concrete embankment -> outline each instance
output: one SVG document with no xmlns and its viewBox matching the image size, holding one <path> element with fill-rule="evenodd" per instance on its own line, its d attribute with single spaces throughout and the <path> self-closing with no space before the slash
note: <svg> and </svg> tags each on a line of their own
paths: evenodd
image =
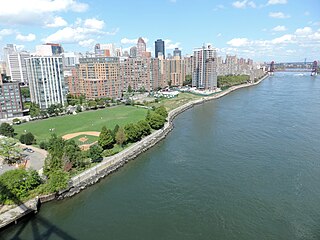
<svg viewBox="0 0 320 240">
<path fill-rule="evenodd" d="M 140 154 L 153 146 L 166 137 L 166 136 L 173 128 L 173 121 L 176 116 L 196 105 L 224 96 L 229 93 L 238 89 L 253 86 L 258 84 L 269 76 L 265 76 L 256 82 L 251 84 L 244 84 L 231 87 L 224 91 L 209 96 L 205 96 L 202 98 L 185 104 L 169 112 L 167 120 L 163 128 L 154 132 L 140 141 L 130 146 L 130 147 L 115 155 L 104 159 L 101 163 L 91 168 L 72 178 L 69 182 L 68 188 L 56 194 L 52 194 L 47 196 L 40 196 L 38 200 L 41 203 L 57 199 L 61 199 L 73 196 L 89 186 L 94 184 L 111 173 L 115 171 L 129 161 L 134 159 Z M 20 205 L 10 213 L 11 210 L 0 215 L 0 229 L 5 226 L 17 220 L 30 212 L 35 211 L 34 207 L 30 207 L 29 210 L 19 212 Z M 13 218 L 8 218 L 12 212 L 15 217 Z"/>
</svg>

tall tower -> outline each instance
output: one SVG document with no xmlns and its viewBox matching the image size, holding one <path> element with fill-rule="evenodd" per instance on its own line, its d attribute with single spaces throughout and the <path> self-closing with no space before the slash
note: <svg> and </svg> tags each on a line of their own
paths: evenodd
<svg viewBox="0 0 320 240">
<path fill-rule="evenodd" d="M 179 56 L 181 59 L 181 50 L 178 49 L 180 48 L 175 48 L 173 52 L 173 55 L 174 57 Z"/>
<path fill-rule="evenodd" d="M 144 40 L 143 41 L 142 37 L 139 37 L 137 44 L 137 55 L 138 57 L 142 57 L 145 56 L 146 50 L 146 44 Z"/>
<path fill-rule="evenodd" d="M 165 58 L 165 42 L 161 39 L 157 39 L 159 40 L 155 41 L 155 57 L 158 58 L 159 53 L 163 53 L 162 54 Z"/>
<path fill-rule="evenodd" d="M 38 56 L 26 58 L 26 64 L 30 91 L 31 101 L 39 104 L 41 109 L 47 109 L 50 105 L 59 103 L 63 105 L 65 100 L 66 90 L 64 81 L 63 70 L 63 64 L 62 57 L 54 56 L 46 56 L 44 57 Z"/>
<path fill-rule="evenodd" d="M 217 88 L 217 57 L 216 50 L 209 45 L 205 46 L 201 48 L 194 49 L 193 64 L 192 86 L 201 89 L 206 89 L 213 90 Z"/>
</svg>

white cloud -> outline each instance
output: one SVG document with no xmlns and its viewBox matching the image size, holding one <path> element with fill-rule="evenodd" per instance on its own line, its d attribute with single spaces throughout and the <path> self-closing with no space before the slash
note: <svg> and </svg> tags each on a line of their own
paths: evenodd
<svg viewBox="0 0 320 240">
<path fill-rule="evenodd" d="M 27 35 L 18 34 L 16 37 L 16 41 L 17 40 L 25 42 L 30 42 L 35 40 L 36 39 L 36 35 L 31 33 Z"/>
<path fill-rule="evenodd" d="M 54 19 L 50 22 L 45 24 L 46 27 L 54 28 L 55 27 L 63 27 L 68 25 L 68 24 L 62 17 L 56 16 L 58 17 L 54 17 Z"/>
<path fill-rule="evenodd" d="M 241 1 L 236 1 L 232 3 L 232 6 L 236 8 L 243 9 L 249 7 L 256 8 L 256 4 L 252 1 L 245 0 Z"/>
<path fill-rule="evenodd" d="M 227 42 L 227 44 L 232 46 L 235 47 L 246 46 L 250 43 L 249 42 L 247 38 L 235 38 Z"/>
<path fill-rule="evenodd" d="M 1 4 L 0 13 L 0 22 L 4 24 L 20 24 L 24 25 L 35 24 L 41 25 L 46 22 L 47 19 L 55 13 L 60 12 L 74 11 L 75 12 L 83 12 L 87 10 L 88 6 L 86 3 L 82 3 L 77 0 L 23 0 L 8 0 L 5 4 Z"/>
<path fill-rule="evenodd" d="M 14 34 L 14 30 L 10 29 L 2 29 L 0 32 L 0 36 L 6 36 Z"/>
<path fill-rule="evenodd" d="M 278 32 L 286 31 L 288 29 L 284 26 L 279 25 L 275 27 L 271 30 L 273 31 Z"/>
<path fill-rule="evenodd" d="M 281 19 L 290 18 L 290 15 L 287 15 L 282 12 L 270 12 L 269 15 L 269 17 L 273 18 L 277 18 Z"/>
<path fill-rule="evenodd" d="M 88 40 L 79 41 L 79 45 L 83 47 L 89 48 L 93 48 L 96 42 L 94 39 L 86 39 Z"/>
<path fill-rule="evenodd" d="M 292 43 L 295 37 L 296 36 L 289 34 L 285 34 L 287 35 L 284 35 L 278 38 L 276 38 L 272 40 L 271 41 L 272 44 L 279 44 L 288 43 Z"/>
<path fill-rule="evenodd" d="M 300 35 L 304 35 L 311 34 L 312 32 L 312 28 L 310 27 L 303 27 L 305 28 L 300 28 L 296 29 L 295 34 Z"/>
<path fill-rule="evenodd" d="M 171 41 L 173 40 L 168 39 L 164 40 L 165 44 L 165 49 L 168 50 L 174 50 L 176 48 L 180 48 L 180 44 L 182 43 L 178 42 L 174 43 Z"/>
<path fill-rule="evenodd" d="M 218 33 L 217 36 L 217 37 L 221 37 L 222 35 L 222 33 Z"/>
<path fill-rule="evenodd" d="M 268 5 L 285 4 L 287 3 L 287 0 L 269 0 L 267 4 Z"/>
<path fill-rule="evenodd" d="M 105 24 L 103 20 L 99 20 L 95 18 L 90 18 L 92 19 L 86 19 L 84 22 L 84 27 L 92 29 L 97 29 L 101 30 L 104 26 Z"/>
<path fill-rule="evenodd" d="M 71 44 L 75 43 L 80 45 L 82 47 L 91 47 L 98 39 L 103 37 L 107 35 L 115 35 L 119 29 L 112 30 L 111 32 L 103 31 L 104 25 L 104 21 L 93 18 L 87 19 L 81 20 L 83 19 L 78 18 L 73 25 L 65 27 L 48 36 L 41 41 L 45 42 L 49 42 Z"/>
</svg>

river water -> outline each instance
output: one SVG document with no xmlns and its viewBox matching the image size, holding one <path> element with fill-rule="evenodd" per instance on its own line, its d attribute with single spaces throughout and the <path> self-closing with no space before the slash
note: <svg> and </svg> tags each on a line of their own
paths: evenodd
<svg viewBox="0 0 320 240">
<path fill-rule="evenodd" d="M 178 116 L 174 122 L 175 127 L 165 140 L 99 183 L 70 199 L 45 204 L 37 215 L 0 233 L 0 239 L 148 239 L 235 239 L 239 240 L 264 239 L 320 239 L 320 78 L 294 73 L 277 73 L 256 86 L 238 90 L 222 98 L 195 107 Z"/>
</svg>

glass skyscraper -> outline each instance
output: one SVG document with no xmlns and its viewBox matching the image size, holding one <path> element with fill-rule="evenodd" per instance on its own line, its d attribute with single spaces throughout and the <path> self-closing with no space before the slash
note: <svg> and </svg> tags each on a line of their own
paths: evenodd
<svg viewBox="0 0 320 240">
<path fill-rule="evenodd" d="M 155 41 L 155 57 L 158 58 L 160 51 L 165 59 L 165 44 L 163 40 L 161 39 L 157 39 L 159 40 Z"/>
</svg>

